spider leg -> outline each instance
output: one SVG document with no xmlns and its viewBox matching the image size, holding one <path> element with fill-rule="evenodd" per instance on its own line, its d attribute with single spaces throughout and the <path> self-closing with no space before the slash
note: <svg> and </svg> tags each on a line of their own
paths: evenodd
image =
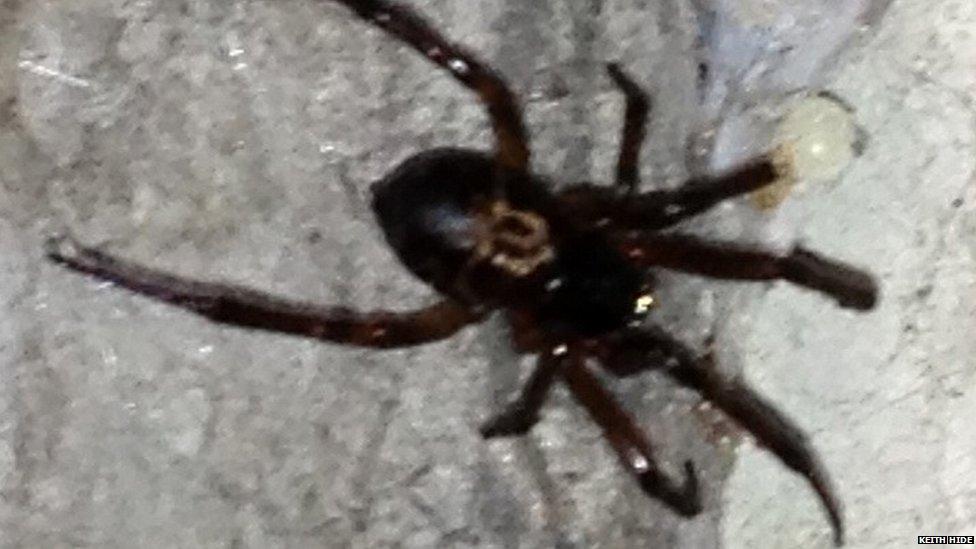
<svg viewBox="0 0 976 549">
<path fill-rule="evenodd" d="M 660 267 L 722 279 L 755 281 L 781 279 L 825 294 L 835 299 L 841 307 L 865 310 L 872 309 L 877 300 L 878 289 L 872 277 L 867 273 L 849 265 L 819 255 L 798 246 L 785 255 L 739 247 L 726 243 L 711 242 L 687 235 L 634 233 L 616 237 L 617 242 L 628 256 L 639 265 L 647 267 Z"/>
<path fill-rule="evenodd" d="M 841 505 L 835 493 L 827 471 L 815 452 L 803 431 L 770 403 L 739 379 L 725 377 L 716 371 L 712 350 L 703 357 L 696 357 L 694 352 L 657 326 L 625 332 L 606 342 L 596 354 L 609 371 L 626 375 L 635 372 L 638 361 L 643 356 L 643 369 L 659 368 L 683 386 L 693 389 L 733 419 L 754 436 L 756 440 L 775 454 L 785 465 L 806 478 L 818 495 L 829 517 L 837 546 L 842 545 L 844 532 Z"/>
<path fill-rule="evenodd" d="M 668 227 L 704 212 L 724 201 L 762 188 L 774 182 L 780 177 L 781 173 L 773 158 L 772 152 L 735 167 L 719 175 L 695 178 L 676 189 L 668 191 L 658 191 L 641 194 L 628 207 L 631 216 L 643 226 L 646 222 L 638 221 L 649 212 L 653 212 L 652 219 L 656 219 L 658 229 Z"/>
<path fill-rule="evenodd" d="M 496 159 L 502 169 L 511 173 L 522 173 L 526 171 L 530 153 L 519 107 L 514 95 L 501 78 L 490 68 L 459 46 L 452 44 L 411 8 L 383 0 L 335 0 L 356 12 L 359 17 L 375 25 L 413 48 L 433 62 L 446 70 L 461 83 L 479 96 L 489 113 L 497 143 Z"/>
<path fill-rule="evenodd" d="M 588 185 L 577 185 L 566 188 L 560 195 L 565 213 L 583 224 L 596 225 L 609 224 L 616 229 L 659 230 L 667 228 L 710 209 L 722 201 L 762 188 L 774 182 L 779 175 L 771 153 L 737 167 L 723 174 L 692 179 L 675 190 L 657 190 L 621 197 L 615 189 Z M 621 158 L 626 153 L 622 149 Z"/>
<path fill-rule="evenodd" d="M 620 149 L 617 166 L 616 185 L 625 189 L 628 196 L 636 193 L 639 183 L 639 154 L 645 135 L 647 118 L 650 107 L 650 98 L 630 76 L 619 67 L 618 63 L 607 63 L 607 73 L 625 97 L 625 107 L 624 124 L 622 129 Z"/>
<path fill-rule="evenodd" d="M 445 300 L 418 310 L 399 312 L 382 311 L 358 312 L 347 308 L 314 306 L 281 299 L 242 287 L 186 279 L 131 263 L 94 249 L 82 246 L 67 236 L 48 240 L 47 257 L 68 268 L 114 284 L 134 292 L 190 311 L 219 323 L 249 328 L 290 334 L 355 346 L 377 348 L 405 347 L 445 339 L 478 319 L 482 316 L 459 304 Z"/>
<path fill-rule="evenodd" d="M 605 437 L 617 454 L 621 462 L 636 479 L 646 494 L 661 501 L 683 516 L 694 516 L 701 512 L 702 505 L 698 489 L 698 482 L 691 460 L 684 463 L 685 478 L 681 484 L 676 483 L 665 475 L 655 463 L 653 448 L 648 438 L 637 426 L 634 420 L 601 384 L 582 359 L 576 357 L 563 373 L 563 377 L 577 401 L 585 407 L 592 418 L 601 428 Z"/>
<path fill-rule="evenodd" d="M 564 360 L 550 352 L 539 356 L 535 369 L 515 400 L 511 401 L 502 411 L 485 422 L 480 428 L 481 435 L 487 439 L 498 437 L 525 435 L 539 421 L 539 411 L 544 403 L 549 392 L 563 365 Z"/>
</svg>

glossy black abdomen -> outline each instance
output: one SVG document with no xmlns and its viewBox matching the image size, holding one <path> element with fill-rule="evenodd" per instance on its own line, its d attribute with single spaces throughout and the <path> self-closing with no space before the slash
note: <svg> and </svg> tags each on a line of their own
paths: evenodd
<svg viewBox="0 0 976 549">
<path fill-rule="evenodd" d="M 472 213 L 477 204 L 490 200 L 493 180 L 493 159 L 481 152 L 462 149 L 446 148 L 423 152 L 407 159 L 389 174 L 372 185 L 373 197 L 372 206 L 389 244 L 393 247 L 402 263 L 415 275 L 444 294 L 457 297 L 454 286 L 456 276 L 468 260 L 475 245 L 475 220 Z"/>
<path fill-rule="evenodd" d="M 643 276 L 596 232 L 576 229 L 570 221 L 562 221 L 542 180 L 527 177 L 501 192 L 507 209 L 498 219 L 526 222 L 525 226 L 508 227 L 491 216 L 490 207 L 497 202 L 494 160 L 482 152 L 460 149 L 438 149 L 412 156 L 373 186 L 373 208 L 389 243 L 403 264 L 415 275 L 441 293 L 467 303 L 534 310 L 540 323 L 551 333 L 601 334 L 623 326 L 634 314 L 634 301 L 641 290 Z M 545 237 L 519 261 L 505 254 L 512 251 L 484 245 L 509 237 L 518 240 L 521 229 L 533 228 Z"/>
</svg>

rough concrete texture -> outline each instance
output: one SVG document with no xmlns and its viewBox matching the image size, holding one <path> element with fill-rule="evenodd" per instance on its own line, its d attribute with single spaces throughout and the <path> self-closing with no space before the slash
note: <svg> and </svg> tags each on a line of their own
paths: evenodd
<svg viewBox="0 0 976 549">
<path fill-rule="evenodd" d="M 687 521 L 644 497 L 619 468 L 592 425 L 561 388 L 546 408 L 544 421 L 525 439 L 485 443 L 475 427 L 516 389 L 530 362 L 514 358 L 497 319 L 443 343 L 409 350 L 376 353 L 227 328 L 65 272 L 41 260 L 44 236 L 67 228 L 81 239 L 154 266 L 196 277 L 235 281 L 297 298 L 359 306 L 407 308 L 430 298 L 388 252 L 368 210 L 368 184 L 410 153 L 435 145 L 491 146 L 483 112 L 467 93 L 418 57 L 327 1 L 253 0 L 5 0 L 0 3 L 0 547 L 826 547 L 831 539 L 822 511 L 806 484 L 684 392 L 654 374 L 612 383 L 657 441 L 670 471 L 690 456 L 702 471 L 708 510 Z M 777 207 L 760 212 L 746 199 L 687 225 L 686 230 L 784 248 L 794 241 L 873 269 L 884 289 L 880 308 L 866 316 L 842 311 L 824 298 L 783 285 L 735 285 L 682 277 L 665 277 L 657 316 L 696 346 L 711 328 L 718 334 L 723 368 L 744 376 L 809 431 L 845 500 L 850 547 L 909 546 L 919 534 L 976 534 L 976 206 L 976 5 L 970 0 L 583 0 L 576 2 L 420 0 L 411 3 L 502 71 L 524 100 L 535 146 L 534 166 L 565 181 L 610 179 L 622 102 L 603 73 L 602 61 L 619 58 L 656 96 L 650 140 L 642 155 L 646 185 L 673 186 L 691 174 L 726 166 L 766 147 L 786 114 L 817 93 L 849 111 L 857 139 L 833 178 L 802 178 Z"/>
</svg>

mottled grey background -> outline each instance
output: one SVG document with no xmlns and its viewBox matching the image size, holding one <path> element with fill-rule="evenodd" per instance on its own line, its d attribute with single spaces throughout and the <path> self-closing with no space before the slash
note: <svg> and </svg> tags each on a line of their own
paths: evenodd
<svg viewBox="0 0 976 549">
<path fill-rule="evenodd" d="M 660 445 L 668 468 L 693 457 L 706 481 L 707 512 L 688 522 L 645 498 L 622 472 L 585 416 L 560 388 L 530 438 L 484 443 L 475 427 L 514 391 L 527 370 L 507 348 L 505 326 L 495 320 L 435 346 L 375 353 L 226 328 L 61 271 L 40 259 L 43 237 L 61 229 L 151 265 L 192 276 L 236 281 L 300 299 L 402 309 L 429 299 L 386 250 L 368 209 L 368 183 L 410 153 L 435 145 L 491 146 L 483 112 L 470 96 L 446 76 L 330 2 L 306 0 L 4 0 L 0 2 L 0 547 L 824 547 L 830 543 L 826 522 L 807 484 L 655 374 L 614 384 Z M 781 285 L 747 286 L 666 277 L 659 314 L 692 344 L 716 326 L 726 370 L 744 375 L 807 429 L 832 473 L 845 504 L 851 547 L 909 546 L 919 534 L 976 534 L 976 183 L 976 5 L 970 0 L 614 0 L 600 1 L 416 0 L 412 4 L 503 72 L 525 102 L 539 169 L 566 181 L 610 179 L 622 101 L 603 74 L 602 62 L 619 58 L 655 95 L 654 121 L 642 161 L 646 184 L 667 186 L 761 150 L 795 98 L 823 90 L 850 109 L 860 136 L 858 157 L 832 181 L 801 185 L 778 209 L 760 213 L 745 200 L 689 225 L 688 230 L 782 247 L 796 241 L 873 269 L 883 286 L 883 302 L 872 315 L 850 314 L 818 296 Z"/>
</svg>

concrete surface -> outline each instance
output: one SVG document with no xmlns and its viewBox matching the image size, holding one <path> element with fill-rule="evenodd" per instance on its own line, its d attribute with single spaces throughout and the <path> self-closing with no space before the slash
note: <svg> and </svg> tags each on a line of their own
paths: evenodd
<svg viewBox="0 0 976 549">
<path fill-rule="evenodd" d="M 685 393 L 654 374 L 613 384 L 659 443 L 669 468 L 690 456 L 702 471 L 708 510 L 690 522 L 647 500 L 621 471 L 582 412 L 559 389 L 530 438 L 484 443 L 475 427 L 513 392 L 527 369 L 508 350 L 503 324 L 495 320 L 440 344 L 404 351 L 373 353 L 218 326 L 59 270 L 40 260 L 43 237 L 61 229 L 141 261 L 186 275 L 229 280 L 319 302 L 403 308 L 425 302 L 428 292 L 395 264 L 368 212 L 367 184 L 408 154 L 433 145 L 489 146 L 484 113 L 453 81 L 338 7 L 323 1 L 0 0 L 0 547 L 826 547 L 830 531 L 807 485 Z M 689 174 L 724 166 L 765 148 L 786 114 L 817 93 L 848 111 L 857 138 L 823 150 L 854 152 L 788 190 L 778 207 L 760 211 L 745 199 L 687 226 L 686 230 L 783 247 L 795 241 L 871 268 L 883 286 L 882 306 L 868 316 L 841 311 L 823 298 L 782 285 L 746 286 L 667 276 L 658 315 L 696 345 L 712 325 L 718 330 L 724 369 L 742 374 L 809 431 L 844 499 L 851 547 L 914 546 L 916 534 L 976 534 L 976 214 L 976 5 L 970 0 L 623 0 L 564 2 L 421 0 L 413 2 L 449 34 L 497 65 L 525 100 L 539 170 L 567 180 L 609 180 L 622 103 L 603 74 L 602 61 L 618 58 L 656 94 L 654 119 L 643 165 L 646 185 L 674 186 Z"/>
</svg>

